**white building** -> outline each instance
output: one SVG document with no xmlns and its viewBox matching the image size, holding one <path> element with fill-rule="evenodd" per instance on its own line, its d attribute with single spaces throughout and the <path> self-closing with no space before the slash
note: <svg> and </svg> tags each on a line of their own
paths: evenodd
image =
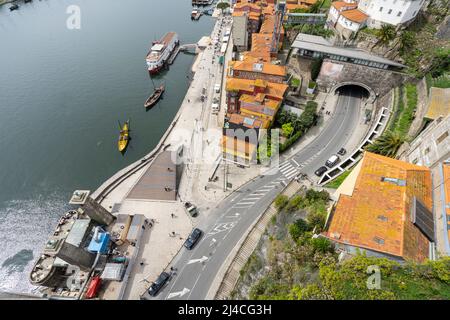
<svg viewBox="0 0 450 320">
<path fill-rule="evenodd" d="M 417 15 L 425 0 L 360 0 L 357 8 L 369 16 L 367 23 L 368 26 L 372 28 L 379 28 L 384 24 L 396 26 L 412 21 Z"/>
<path fill-rule="evenodd" d="M 248 51 L 248 18 L 246 13 L 241 14 L 243 15 L 234 15 L 233 17 L 232 32 L 233 43 L 237 48 L 238 52 Z"/>
<path fill-rule="evenodd" d="M 345 0 L 343 1 L 334 1 L 330 8 L 327 20 L 328 27 L 332 27 L 338 31 L 344 39 L 348 39 L 356 32 L 360 29 L 365 26 L 372 28 L 380 28 L 385 24 L 396 26 L 410 22 L 416 17 L 425 0 Z"/>
</svg>

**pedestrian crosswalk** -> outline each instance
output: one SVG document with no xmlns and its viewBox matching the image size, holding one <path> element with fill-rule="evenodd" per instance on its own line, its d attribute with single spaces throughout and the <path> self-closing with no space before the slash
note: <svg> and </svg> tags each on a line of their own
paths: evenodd
<svg viewBox="0 0 450 320">
<path fill-rule="evenodd" d="M 300 167 L 298 163 L 296 162 L 294 163 L 295 160 L 289 160 L 280 165 L 279 169 L 283 176 L 287 178 L 288 180 L 294 177 L 299 173 L 299 169 Z"/>
</svg>

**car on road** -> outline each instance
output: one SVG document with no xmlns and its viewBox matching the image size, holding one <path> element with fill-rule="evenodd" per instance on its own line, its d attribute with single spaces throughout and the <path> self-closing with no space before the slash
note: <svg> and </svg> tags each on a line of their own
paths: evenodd
<svg viewBox="0 0 450 320">
<path fill-rule="evenodd" d="M 322 166 L 316 170 L 315 173 L 315 174 L 320 177 L 329 169 L 326 166 Z"/>
<path fill-rule="evenodd" d="M 346 154 L 346 149 L 345 148 L 341 148 L 338 152 L 338 154 L 343 156 L 344 155 Z"/>
<path fill-rule="evenodd" d="M 219 112 L 220 108 L 219 103 L 219 99 L 215 98 L 214 98 L 212 102 L 211 109 L 213 114 L 217 114 Z"/>
<path fill-rule="evenodd" d="M 185 208 L 189 214 L 193 217 L 196 217 L 198 215 L 198 211 L 196 206 L 189 202 L 185 202 Z"/>
<path fill-rule="evenodd" d="M 221 87 L 219 83 L 216 83 L 214 87 L 214 89 L 216 93 L 220 93 L 220 91 Z"/>
<path fill-rule="evenodd" d="M 167 281 L 169 280 L 170 276 L 168 273 L 164 272 L 162 272 L 157 279 L 153 282 L 148 290 L 149 295 L 153 297 L 157 295 L 159 291 L 163 288 Z"/>
<path fill-rule="evenodd" d="M 337 164 L 338 163 L 340 159 L 339 156 L 335 155 L 333 155 L 326 161 L 325 165 L 330 168 Z"/>
<path fill-rule="evenodd" d="M 200 229 L 196 228 L 195 227 L 183 245 L 189 250 L 191 250 L 199 240 L 201 237 L 203 233 Z"/>
</svg>

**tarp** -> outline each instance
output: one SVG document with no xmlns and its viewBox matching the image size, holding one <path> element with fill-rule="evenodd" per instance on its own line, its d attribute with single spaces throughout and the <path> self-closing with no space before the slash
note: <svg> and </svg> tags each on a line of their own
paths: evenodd
<svg viewBox="0 0 450 320">
<path fill-rule="evenodd" d="M 103 254 L 107 252 L 109 240 L 110 240 L 110 236 L 109 233 L 100 233 L 99 237 L 99 241 L 97 242 L 95 238 L 92 238 L 92 239 L 88 247 L 88 251 L 93 252 L 99 252 Z"/>
</svg>

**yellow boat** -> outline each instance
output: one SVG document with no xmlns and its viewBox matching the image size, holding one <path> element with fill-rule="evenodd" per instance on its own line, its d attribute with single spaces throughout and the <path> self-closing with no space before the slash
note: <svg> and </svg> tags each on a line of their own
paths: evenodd
<svg viewBox="0 0 450 320">
<path fill-rule="evenodd" d="M 129 121 L 126 121 L 121 128 L 118 143 L 118 149 L 121 153 L 122 152 L 126 149 L 130 136 L 129 138 Z M 120 124 L 119 122 L 119 126 L 120 128 Z"/>
</svg>

